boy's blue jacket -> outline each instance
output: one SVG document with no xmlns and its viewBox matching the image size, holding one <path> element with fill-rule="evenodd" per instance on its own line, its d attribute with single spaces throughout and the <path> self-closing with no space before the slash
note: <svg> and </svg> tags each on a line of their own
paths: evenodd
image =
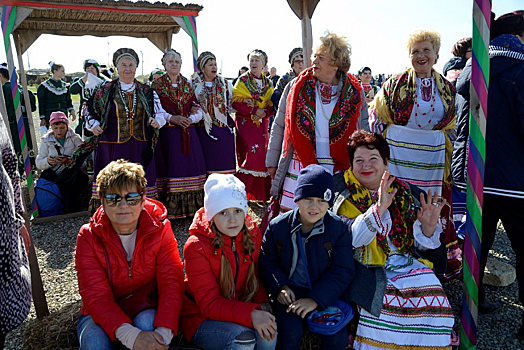
<svg viewBox="0 0 524 350">
<path fill-rule="evenodd" d="M 312 286 L 309 296 L 322 308 L 328 307 L 342 296 L 352 280 L 354 273 L 353 251 L 351 235 L 346 224 L 329 210 L 324 217 L 314 228 L 311 235 L 306 241 L 306 250 L 308 271 Z M 298 216 L 298 208 L 279 216 L 271 221 L 266 231 L 259 260 L 259 275 L 274 300 L 281 289 L 284 285 L 292 286 L 291 277 L 296 267 L 299 253 L 296 239 L 302 225 Z"/>
</svg>

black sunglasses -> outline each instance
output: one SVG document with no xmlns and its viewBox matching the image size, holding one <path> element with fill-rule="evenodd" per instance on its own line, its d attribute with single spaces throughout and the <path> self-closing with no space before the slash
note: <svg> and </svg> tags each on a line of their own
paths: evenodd
<svg viewBox="0 0 524 350">
<path fill-rule="evenodd" d="M 138 204 L 142 199 L 143 193 L 135 192 L 131 192 L 133 193 L 129 193 L 123 197 L 117 194 L 113 193 L 109 193 L 104 195 L 107 205 L 112 207 L 116 206 L 124 199 L 129 206 L 134 206 Z"/>
</svg>

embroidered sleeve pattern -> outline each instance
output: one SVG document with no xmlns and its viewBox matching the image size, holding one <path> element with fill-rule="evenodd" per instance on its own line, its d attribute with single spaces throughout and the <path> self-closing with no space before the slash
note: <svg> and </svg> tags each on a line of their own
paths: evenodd
<svg viewBox="0 0 524 350">
<path fill-rule="evenodd" d="M 94 118 L 93 117 L 89 112 L 89 109 L 87 108 L 83 108 L 82 114 L 83 114 L 85 121 L 85 128 L 90 131 L 92 132 L 95 127 L 100 125 L 100 122 Z"/>
<path fill-rule="evenodd" d="M 163 108 L 159 97 L 157 93 L 153 89 L 154 110 L 155 119 L 162 128 L 166 123 L 168 123 L 171 116 L 170 114 L 166 112 Z"/>
<path fill-rule="evenodd" d="M 355 248 L 367 245 L 372 242 L 376 235 L 384 236 L 388 234 L 391 229 L 392 225 L 391 217 L 388 210 L 382 217 L 379 216 L 378 207 L 376 204 L 370 207 L 366 212 L 358 216 L 353 222 L 350 227 L 353 238 L 353 245 Z"/>
<path fill-rule="evenodd" d="M 415 247 L 420 250 L 424 251 L 430 249 L 434 249 L 439 247 L 441 243 L 440 240 L 441 233 L 443 233 L 442 224 L 439 218 L 434 234 L 430 237 L 428 237 L 423 234 L 421 224 L 419 220 L 414 223 L 413 232 L 415 240 Z"/>
</svg>

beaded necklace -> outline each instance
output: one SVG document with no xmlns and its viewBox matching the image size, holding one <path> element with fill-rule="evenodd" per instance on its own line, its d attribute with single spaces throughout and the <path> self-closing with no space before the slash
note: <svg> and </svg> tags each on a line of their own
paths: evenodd
<svg viewBox="0 0 524 350">
<path fill-rule="evenodd" d="M 131 120 L 134 118 L 137 102 L 136 94 L 134 88 L 132 91 L 126 90 L 128 91 L 124 91 L 120 85 L 119 93 L 120 91 L 120 96 L 125 109 L 127 121 Z"/>
<path fill-rule="evenodd" d="M 436 84 L 433 84 L 432 78 L 422 78 L 420 90 L 421 90 L 422 99 L 427 102 L 431 101 L 429 108 L 425 111 L 420 111 L 420 107 L 417 93 L 419 89 L 416 89 L 414 101 L 415 102 L 415 106 L 414 110 L 416 123 L 419 128 L 424 128 L 421 124 L 418 119 L 418 115 L 425 116 L 429 116 L 429 119 L 426 125 L 430 125 L 435 112 L 436 90 Z"/>
</svg>

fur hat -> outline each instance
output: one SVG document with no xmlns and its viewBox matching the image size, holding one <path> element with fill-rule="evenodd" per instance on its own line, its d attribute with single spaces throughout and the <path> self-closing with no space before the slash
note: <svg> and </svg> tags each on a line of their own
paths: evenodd
<svg viewBox="0 0 524 350">
<path fill-rule="evenodd" d="M 294 194 L 294 201 L 296 202 L 301 199 L 311 197 L 320 198 L 328 202 L 330 206 L 332 206 L 334 197 L 333 188 L 334 184 L 333 177 L 325 168 L 317 164 L 311 164 L 300 171 L 297 181 L 297 185 Z"/>
<path fill-rule="evenodd" d="M 248 207 L 247 202 L 247 197 L 244 183 L 234 176 L 230 174 L 221 174 L 213 173 L 207 179 L 204 186 L 205 195 L 204 200 L 204 206 L 206 215 L 209 221 L 218 213 L 223 210 L 230 208 L 238 208 L 243 210 L 246 215 Z"/>
<path fill-rule="evenodd" d="M 123 58 L 128 58 L 134 60 L 135 60 L 137 68 L 139 64 L 139 59 L 137 54 L 133 49 L 129 48 L 119 48 L 113 55 L 113 63 L 116 68 L 118 66 L 118 62 Z"/>
<path fill-rule="evenodd" d="M 299 47 L 300 48 L 294 48 L 289 54 L 288 61 L 293 67 L 294 61 L 297 57 L 302 56 L 303 58 L 303 49 Z"/>
<path fill-rule="evenodd" d="M 214 54 L 208 51 L 205 51 L 200 54 L 197 60 L 197 66 L 200 71 L 203 71 L 204 69 L 205 64 L 211 59 L 217 60 Z"/>
</svg>

